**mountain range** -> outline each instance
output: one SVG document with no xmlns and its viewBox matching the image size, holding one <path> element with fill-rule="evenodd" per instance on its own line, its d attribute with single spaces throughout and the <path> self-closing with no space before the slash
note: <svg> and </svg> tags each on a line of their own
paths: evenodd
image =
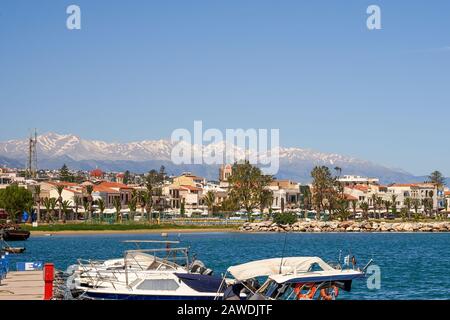
<svg viewBox="0 0 450 320">
<path fill-rule="evenodd" d="M 190 171 L 216 181 L 218 177 L 218 165 L 175 165 L 171 160 L 171 152 L 173 145 L 170 140 L 148 140 L 126 143 L 111 143 L 94 140 L 87 140 L 71 134 L 65 135 L 54 133 L 47 133 L 37 137 L 38 168 L 47 169 L 59 169 L 64 163 L 74 170 L 91 170 L 95 168 L 100 168 L 105 171 L 113 171 L 118 172 L 128 170 L 137 173 L 142 173 L 164 165 L 168 173 L 175 174 Z M 425 177 L 416 176 L 400 169 L 394 169 L 368 161 L 332 153 L 327 153 L 299 148 L 280 148 L 280 169 L 276 177 L 282 179 L 289 179 L 305 183 L 311 181 L 310 172 L 315 165 L 324 165 L 331 168 L 338 167 L 342 168 L 342 174 L 360 175 L 379 178 L 382 183 L 423 181 Z M 28 151 L 28 139 L 0 142 L 0 166 L 4 166 L 16 168 L 25 167 Z M 206 150 L 222 150 L 225 146 L 224 141 L 202 146 L 192 146 L 196 148 L 202 148 Z M 238 154 L 243 155 L 245 151 L 233 146 Z"/>
</svg>

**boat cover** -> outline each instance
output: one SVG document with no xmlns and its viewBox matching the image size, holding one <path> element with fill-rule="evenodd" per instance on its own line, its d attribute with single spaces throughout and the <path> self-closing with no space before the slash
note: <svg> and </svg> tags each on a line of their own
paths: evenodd
<svg viewBox="0 0 450 320">
<path fill-rule="evenodd" d="M 246 280 L 257 277 L 268 276 L 279 274 L 294 274 L 308 272 L 312 265 L 316 264 L 324 271 L 330 271 L 335 270 L 321 259 L 317 257 L 287 257 L 285 258 L 277 258 L 255 261 L 235 266 L 229 267 L 228 272 L 236 279 L 240 281 Z"/>
<path fill-rule="evenodd" d="M 217 292 L 221 286 L 222 278 L 218 277 L 198 274 L 184 274 L 176 273 L 175 275 L 182 281 L 191 288 L 199 292 Z"/>
</svg>

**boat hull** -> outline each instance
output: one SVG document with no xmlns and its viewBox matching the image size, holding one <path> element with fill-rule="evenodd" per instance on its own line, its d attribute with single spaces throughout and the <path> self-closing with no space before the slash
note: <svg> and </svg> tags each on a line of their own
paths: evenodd
<svg viewBox="0 0 450 320">
<path fill-rule="evenodd" d="M 3 235 L 3 239 L 6 241 L 22 241 L 27 240 L 30 236 L 30 232 L 25 230 L 4 230 Z"/>
<path fill-rule="evenodd" d="M 85 292 L 84 297 L 96 300 L 96 299 L 101 300 L 161 300 L 176 300 L 180 301 L 187 300 L 214 300 L 216 295 L 206 296 L 188 296 L 166 295 L 138 295 L 140 294 L 133 295 L 127 294 L 107 293 L 89 292 Z"/>
</svg>

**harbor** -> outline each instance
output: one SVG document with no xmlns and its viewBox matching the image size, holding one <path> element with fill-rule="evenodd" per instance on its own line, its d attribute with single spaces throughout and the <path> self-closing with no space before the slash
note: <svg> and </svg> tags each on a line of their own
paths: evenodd
<svg viewBox="0 0 450 320">
<path fill-rule="evenodd" d="M 345 234 L 337 233 L 265 233 L 251 234 L 247 233 L 209 232 L 204 233 L 168 234 L 170 240 L 181 241 L 181 246 L 189 247 L 192 254 L 196 254 L 206 267 L 214 271 L 213 275 L 220 277 L 232 266 L 254 261 L 286 256 L 310 257 L 319 256 L 326 262 L 334 261 L 343 263 L 346 255 L 356 256 L 358 266 L 362 269 L 371 258 L 381 271 L 381 283 L 379 289 L 368 289 L 366 279 L 353 281 L 351 292 L 340 291 L 339 300 L 409 300 L 448 299 L 448 293 L 444 290 L 430 285 L 438 280 L 444 288 L 450 285 L 447 278 L 442 276 L 442 271 L 449 268 L 450 256 L 446 246 L 450 240 L 448 233 L 349 233 Z M 124 242 L 130 239 L 144 241 L 148 240 L 157 241 L 161 240 L 161 234 L 98 234 L 96 235 L 55 235 L 51 237 L 39 236 L 32 236 L 26 242 L 16 244 L 26 246 L 27 250 L 21 255 L 10 255 L 10 264 L 26 261 L 44 261 L 54 263 L 56 272 L 64 271 L 71 265 L 76 264 L 78 259 L 93 259 L 101 261 L 122 257 L 125 251 L 135 249 L 135 244 Z M 428 275 L 423 278 L 424 271 Z"/>
</svg>

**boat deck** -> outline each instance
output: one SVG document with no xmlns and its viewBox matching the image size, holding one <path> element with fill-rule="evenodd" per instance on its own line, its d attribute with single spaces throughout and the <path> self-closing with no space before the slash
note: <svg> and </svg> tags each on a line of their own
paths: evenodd
<svg viewBox="0 0 450 320">
<path fill-rule="evenodd" d="M 9 272 L 6 277 L 6 279 L 2 280 L 0 286 L 0 300 L 43 300 L 44 296 L 44 286 L 43 271 L 24 271 L 22 272 Z"/>
</svg>

